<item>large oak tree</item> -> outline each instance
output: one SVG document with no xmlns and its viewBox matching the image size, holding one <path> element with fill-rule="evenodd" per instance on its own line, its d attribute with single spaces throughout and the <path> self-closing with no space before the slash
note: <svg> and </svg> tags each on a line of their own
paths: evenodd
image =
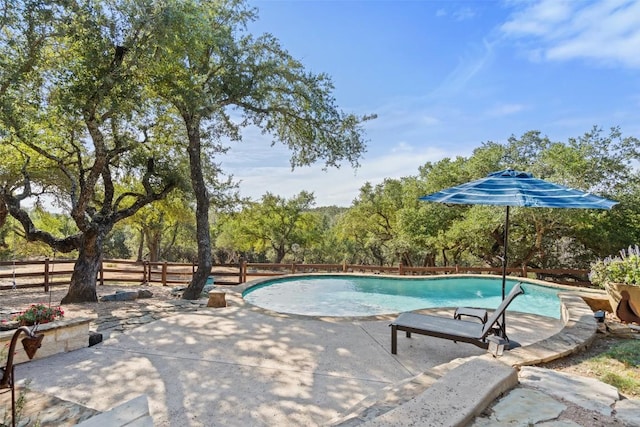
<svg viewBox="0 0 640 427">
<path fill-rule="evenodd" d="M 342 113 L 332 96 L 333 86 L 328 75 L 311 73 L 285 50 L 273 36 L 266 34 L 255 37 L 246 31 L 247 25 L 257 17 L 255 10 L 240 0 L 179 0 L 163 6 L 156 15 L 161 20 L 164 31 L 158 38 L 154 53 L 156 68 L 153 73 L 154 87 L 158 95 L 168 102 L 183 121 L 186 135 L 185 146 L 189 156 L 191 181 L 196 200 L 196 213 L 198 252 L 198 269 L 182 298 L 198 299 L 212 265 L 209 225 L 210 195 L 202 172 L 204 165 L 222 151 L 221 141 L 241 141 L 243 127 L 254 126 L 270 137 L 273 143 L 282 142 L 292 151 L 291 167 L 306 165 L 323 159 L 327 166 L 339 166 L 343 160 L 355 164 L 365 148 L 361 123 L 368 118 Z"/>
<path fill-rule="evenodd" d="M 153 31 L 144 8 L 135 8 L 133 2 L 63 1 L 1 1 L 2 15 L 0 41 L 0 142 L 4 156 L 0 187 L 0 214 L 5 211 L 20 223 L 28 240 L 43 242 L 61 252 L 79 251 L 69 289 L 62 303 L 96 301 L 96 279 L 102 253 L 103 242 L 115 223 L 130 216 L 147 204 L 164 197 L 180 183 L 179 166 L 180 151 L 173 150 L 175 132 L 171 119 L 153 102 L 145 82 L 145 69 L 150 62 L 147 43 Z M 35 227 L 27 202 L 38 202 L 43 197 L 70 216 L 79 231 L 62 238 Z"/>
</svg>

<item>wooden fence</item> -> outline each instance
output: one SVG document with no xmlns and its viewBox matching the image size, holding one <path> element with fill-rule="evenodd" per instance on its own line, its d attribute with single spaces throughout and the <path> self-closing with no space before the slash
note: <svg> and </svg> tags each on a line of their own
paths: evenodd
<svg viewBox="0 0 640 427">
<path fill-rule="evenodd" d="M 142 284 L 143 283 L 156 283 L 164 285 L 187 285 L 190 281 L 198 265 L 188 263 L 148 262 L 140 262 L 125 260 L 103 260 L 97 278 L 100 285 L 110 282 Z M 69 285 L 74 265 L 74 260 L 54 260 L 46 259 L 41 261 L 18 261 L 0 262 L 0 290 L 26 288 L 43 287 L 46 293 L 51 286 Z M 237 284 L 247 280 L 242 278 L 240 264 L 218 264 L 210 271 L 217 283 Z"/>
<path fill-rule="evenodd" d="M 355 264 L 298 264 L 248 263 L 241 259 L 239 263 L 229 264 L 214 264 L 210 274 L 216 284 L 238 284 L 246 282 L 250 278 L 283 275 L 287 274 L 320 272 L 329 273 L 357 273 L 403 275 L 464 274 L 486 274 L 501 275 L 502 268 L 458 266 L 430 267 L 388 266 L 359 265 Z M 165 285 L 188 285 L 197 267 L 196 263 L 140 262 L 124 260 L 103 260 L 98 276 L 98 281 L 100 285 L 110 282 L 142 284 L 147 283 L 155 283 Z M 68 285 L 73 271 L 74 260 L 46 260 L 39 261 L 18 261 L 0 262 L 0 290 L 42 287 L 47 293 L 51 286 Z M 560 269 L 535 269 L 524 267 L 506 269 L 510 276 L 536 278 L 566 285 L 591 286 L 588 277 L 588 270 Z"/>
</svg>

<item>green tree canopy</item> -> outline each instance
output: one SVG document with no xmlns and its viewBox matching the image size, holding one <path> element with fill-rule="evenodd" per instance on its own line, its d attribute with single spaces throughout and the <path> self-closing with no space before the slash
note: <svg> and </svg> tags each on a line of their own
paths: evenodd
<svg viewBox="0 0 640 427">
<path fill-rule="evenodd" d="M 321 238 L 319 217 L 309 212 L 314 202 L 314 194 L 303 191 L 290 199 L 285 199 L 267 192 L 259 202 L 251 202 L 246 207 L 223 222 L 222 231 L 218 237 L 217 246 L 244 252 L 266 253 L 271 255 L 273 262 L 278 263 L 282 261 L 287 254 L 293 255 Z"/>
</svg>

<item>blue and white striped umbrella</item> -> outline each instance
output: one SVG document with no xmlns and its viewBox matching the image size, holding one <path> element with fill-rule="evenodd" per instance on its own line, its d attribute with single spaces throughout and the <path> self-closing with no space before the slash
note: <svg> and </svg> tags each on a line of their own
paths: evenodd
<svg viewBox="0 0 640 427">
<path fill-rule="evenodd" d="M 420 200 L 451 204 L 488 205 L 506 206 L 504 241 L 504 252 L 502 258 L 502 297 L 505 297 L 509 219 L 509 210 L 511 206 L 556 208 L 574 208 L 611 209 L 617 202 L 588 193 L 535 178 L 529 173 L 509 169 L 502 171 L 491 173 L 487 177 L 453 187 L 419 198 Z M 503 326 L 502 333 L 506 339 L 505 324 L 505 318 L 503 314 L 502 322 Z"/>
<path fill-rule="evenodd" d="M 511 170 L 505 170 L 492 173 L 484 178 L 446 189 L 420 198 L 420 200 L 452 204 L 467 204 L 536 207 L 561 208 L 578 208 L 609 209 L 618 202 L 613 201 L 585 192 L 535 178 L 530 173 Z"/>
</svg>

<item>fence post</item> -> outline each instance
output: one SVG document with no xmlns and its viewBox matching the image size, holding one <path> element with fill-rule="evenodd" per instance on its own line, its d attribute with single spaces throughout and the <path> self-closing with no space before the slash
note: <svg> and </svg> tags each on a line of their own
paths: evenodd
<svg viewBox="0 0 640 427">
<path fill-rule="evenodd" d="M 522 264 L 522 277 L 526 278 L 527 276 L 527 267 L 525 263 L 523 266 Z"/>
<path fill-rule="evenodd" d="M 347 264 L 346 259 L 344 262 L 343 260 L 342 272 L 345 273 L 347 272 Z"/>
<path fill-rule="evenodd" d="M 400 262 L 399 265 L 399 275 L 404 275 L 404 267 L 402 262 Z"/>
<path fill-rule="evenodd" d="M 296 272 L 296 266 L 295 262 L 291 264 L 291 274 L 295 274 Z"/>
<path fill-rule="evenodd" d="M 49 292 L 49 259 L 47 256 L 44 261 L 44 292 Z"/>
<path fill-rule="evenodd" d="M 104 261 L 101 256 L 100 261 L 100 268 L 99 275 L 100 285 L 103 286 L 104 284 Z"/>
<path fill-rule="evenodd" d="M 459 267 L 456 263 L 455 268 L 455 273 L 458 274 L 459 272 Z"/>
<path fill-rule="evenodd" d="M 243 257 L 239 257 L 238 262 L 239 275 L 238 280 L 239 280 L 239 284 L 245 283 L 246 281 L 246 265 Z"/>
<path fill-rule="evenodd" d="M 162 275 L 161 282 L 162 280 L 162 285 L 165 286 L 167 285 L 167 262 L 165 261 L 162 266 Z"/>
</svg>

